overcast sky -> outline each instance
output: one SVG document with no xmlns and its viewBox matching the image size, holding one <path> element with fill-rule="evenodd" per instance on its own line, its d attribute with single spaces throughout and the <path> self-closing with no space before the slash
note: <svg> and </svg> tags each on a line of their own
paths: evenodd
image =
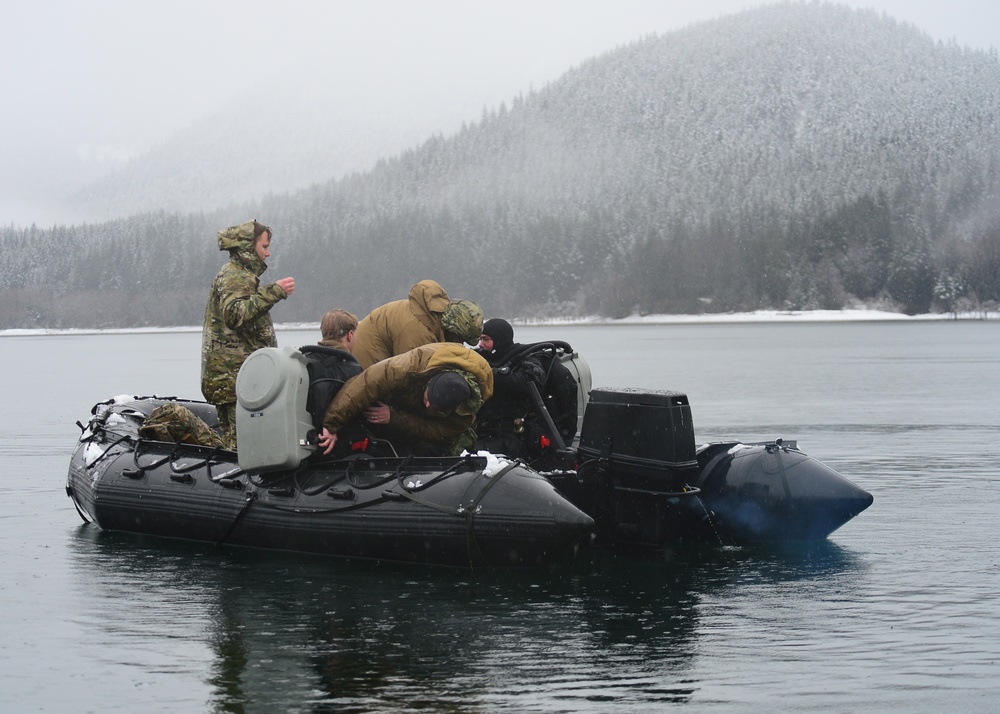
<svg viewBox="0 0 1000 714">
<path fill-rule="evenodd" d="M 470 106 L 496 105 L 522 91 L 541 87 L 581 61 L 648 34 L 664 32 L 766 3 L 743 0 L 701 0 L 695 3 L 666 0 L 506 0 L 500 3 L 469 0 L 146 0 L 1 0 L 0 11 L 0 151 L 8 169 L 71 152 L 78 156 L 124 157 L 144 149 L 220 107 L 245 88 L 291 71 L 320 87 L 342 87 L 345 96 L 363 97 L 365 87 L 404 88 L 435 100 L 459 94 Z M 886 0 L 845 3 L 856 7 L 871 8 L 914 25 L 937 39 L 953 40 L 976 49 L 1000 48 L 1000 3 L 995 0 Z M 13 184 L 0 176 L 0 193 Z"/>
</svg>

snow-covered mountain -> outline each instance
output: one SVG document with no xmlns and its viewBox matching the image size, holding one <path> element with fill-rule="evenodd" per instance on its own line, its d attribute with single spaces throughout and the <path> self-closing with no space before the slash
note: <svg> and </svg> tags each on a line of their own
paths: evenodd
<svg viewBox="0 0 1000 714">
<path fill-rule="evenodd" d="M 231 152 L 229 138 L 241 134 L 225 112 L 209 126 L 195 127 L 141 165 L 92 189 L 91 202 L 152 208 L 147 196 L 174 197 L 177 216 L 156 214 L 56 231 L 6 231 L 0 239 L 19 242 L 20 250 L 0 250 L 0 291 L 56 284 L 62 289 L 98 290 L 87 266 L 74 264 L 72 285 L 46 267 L 45 254 L 58 239 L 64 252 L 74 245 L 95 266 L 130 252 L 128 283 L 156 292 L 169 251 L 150 258 L 150 243 L 162 232 L 183 244 L 190 270 L 171 271 L 170 295 L 196 293 L 188 309 L 169 311 L 169 318 L 191 323 L 216 262 L 212 237 L 217 229 L 254 215 L 276 229 L 277 270 L 301 281 L 284 319 L 313 319 L 334 304 L 359 312 L 400 295 L 416 280 L 434 276 L 456 295 L 478 298 L 492 314 L 675 312 L 786 307 L 837 307 L 856 301 L 887 301 L 910 311 L 1000 299 L 1000 62 L 997 55 L 935 42 L 914 28 L 873 12 L 826 4 L 785 3 L 758 8 L 661 36 L 651 36 L 586 61 L 543 88 L 526 92 L 448 134 L 439 133 L 356 174 L 332 169 L 351 164 L 351 142 L 297 131 L 299 167 L 315 159 L 315 169 L 292 169 L 263 151 Z M 213 181 L 221 161 L 231 182 L 273 180 L 226 196 Z M 313 186 L 278 196 L 292 185 L 274 179 L 285 170 Z"/>
</svg>

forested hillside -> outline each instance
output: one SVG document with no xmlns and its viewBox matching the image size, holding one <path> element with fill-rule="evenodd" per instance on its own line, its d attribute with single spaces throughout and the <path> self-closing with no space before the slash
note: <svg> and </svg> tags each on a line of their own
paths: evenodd
<svg viewBox="0 0 1000 714">
<path fill-rule="evenodd" d="M 646 38 L 583 63 L 552 84 L 502 105 L 452 137 L 434 136 L 419 148 L 382 162 L 372 171 L 288 195 L 196 215 L 147 214 L 106 224 L 0 231 L 0 327 L 199 324 L 210 279 L 225 258 L 215 250 L 215 231 L 254 216 L 275 229 L 270 279 L 295 275 L 299 288 L 274 312 L 276 321 L 315 320 L 334 305 L 362 313 L 381 302 L 402 297 L 416 279 L 437 278 L 453 296 L 479 300 L 489 315 L 563 315 L 827 308 L 878 301 L 911 313 L 1000 300 L 1000 63 L 996 55 L 935 43 L 915 29 L 876 14 L 828 4 L 784 4 L 760 8 L 665 35 Z"/>
</svg>

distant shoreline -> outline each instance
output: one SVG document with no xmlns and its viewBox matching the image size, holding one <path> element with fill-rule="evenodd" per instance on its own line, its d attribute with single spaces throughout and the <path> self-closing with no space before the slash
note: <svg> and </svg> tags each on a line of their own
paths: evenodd
<svg viewBox="0 0 1000 714">
<path fill-rule="evenodd" d="M 511 324 L 519 326 L 594 326 L 777 323 L 892 322 L 963 321 L 1000 321 L 1000 312 L 985 311 L 918 315 L 910 316 L 899 313 L 871 310 L 835 310 L 791 311 L 763 310 L 754 312 L 687 315 L 637 315 L 616 319 L 598 317 L 566 318 L 510 318 Z M 59 329 L 37 328 L 16 328 L 0 330 L 0 337 L 17 336 L 170 333 L 201 333 L 201 326 L 180 326 L 172 327 L 98 328 L 73 328 Z M 283 323 L 275 325 L 275 331 L 319 330 L 318 323 Z"/>
<path fill-rule="evenodd" d="M 1000 312 L 985 311 L 952 313 L 931 313 L 911 316 L 887 311 L 852 309 L 854 310 L 760 310 L 755 312 L 681 315 L 661 314 L 640 316 L 636 315 L 618 319 L 594 317 L 580 318 L 542 318 L 538 319 L 524 318 L 509 320 L 512 324 L 528 326 L 541 325 L 661 325 L 694 324 L 728 324 L 785 322 L 792 323 L 877 322 L 966 321 L 985 321 L 1000 320 Z"/>
</svg>

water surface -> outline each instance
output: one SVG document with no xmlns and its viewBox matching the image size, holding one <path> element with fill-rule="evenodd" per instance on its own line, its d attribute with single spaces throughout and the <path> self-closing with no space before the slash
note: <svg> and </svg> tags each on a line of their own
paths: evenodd
<svg viewBox="0 0 1000 714">
<path fill-rule="evenodd" d="M 509 572 L 458 571 L 226 548 L 103 532 L 83 524 L 63 491 L 69 455 L 93 403 L 118 394 L 198 396 L 198 333 L 0 337 L 0 357 L 7 368 L 0 431 L 0 603 L 0 706 L 5 711 L 99 712 L 530 711 L 642 711 L 681 706 L 710 711 L 987 711 L 1000 709 L 1000 491 L 997 486 L 1000 457 L 1000 324 L 946 321 L 940 323 L 687 325 L 519 328 L 517 340 L 564 339 L 588 358 L 596 386 L 671 389 L 689 394 L 698 440 L 796 438 L 801 448 L 874 493 L 874 506 L 821 543 L 781 547 L 688 547 L 641 559 L 595 553 L 567 567 Z M 309 332 L 278 332 L 281 345 L 301 345 L 317 339 Z"/>
</svg>

